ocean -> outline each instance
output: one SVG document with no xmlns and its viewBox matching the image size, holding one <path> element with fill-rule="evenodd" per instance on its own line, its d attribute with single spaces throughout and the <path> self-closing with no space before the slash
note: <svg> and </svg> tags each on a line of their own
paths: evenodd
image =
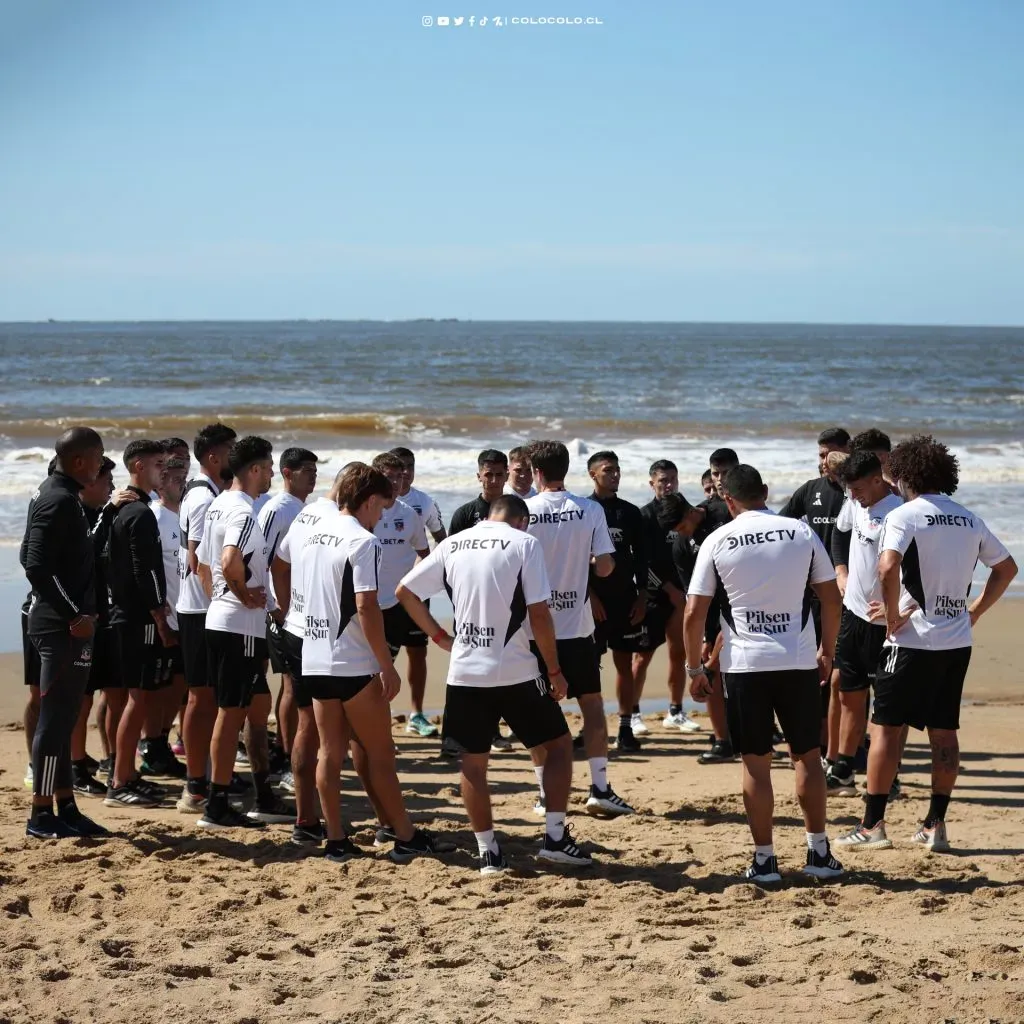
<svg viewBox="0 0 1024 1024">
<path fill-rule="evenodd" d="M 130 438 L 178 435 L 190 440 L 199 426 L 220 418 L 240 432 L 267 435 L 279 451 L 292 443 L 310 447 L 323 457 L 322 485 L 345 463 L 403 443 L 417 451 L 417 485 L 435 497 L 447 519 L 457 505 L 475 496 L 475 457 L 481 447 L 509 448 L 534 436 L 561 438 L 574 454 L 568 486 L 587 492 L 586 454 L 612 447 L 623 465 L 621 496 L 637 502 L 648 500 L 647 467 L 659 457 L 678 463 L 683 493 L 697 499 L 710 450 L 728 445 L 763 472 L 774 505 L 816 472 L 816 434 L 826 426 L 881 427 L 895 439 L 931 431 L 954 448 L 962 461 L 959 499 L 985 518 L 1021 561 L 1024 540 L 1024 328 L 830 325 L 482 322 L 295 322 L 0 324 L 0 651 L 19 648 L 16 609 L 25 588 L 17 558 L 26 502 L 45 472 L 55 437 L 69 425 L 86 424 L 99 429 L 115 461 Z"/>
</svg>

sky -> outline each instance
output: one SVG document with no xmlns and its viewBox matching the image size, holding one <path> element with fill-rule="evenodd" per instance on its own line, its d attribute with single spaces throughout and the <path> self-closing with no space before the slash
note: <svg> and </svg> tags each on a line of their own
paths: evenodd
<svg viewBox="0 0 1024 1024">
<path fill-rule="evenodd" d="M 0 320 L 403 318 L 1024 324 L 1024 5 L 1015 0 L 707 3 L 684 0 L 487 0 L 303 0 L 294 4 L 256 0 L 0 0 Z M 590 18 L 602 24 L 512 24 L 512 18 Z"/>
</svg>

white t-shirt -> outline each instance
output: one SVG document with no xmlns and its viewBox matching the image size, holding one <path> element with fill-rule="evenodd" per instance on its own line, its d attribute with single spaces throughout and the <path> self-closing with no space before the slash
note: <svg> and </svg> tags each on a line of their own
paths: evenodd
<svg viewBox="0 0 1024 1024">
<path fill-rule="evenodd" d="M 542 492 L 526 502 L 530 515 L 529 534 L 537 538 L 543 550 L 551 591 L 549 603 L 558 640 L 592 636 L 595 629 L 588 593 L 591 557 L 614 553 L 615 549 L 608 531 L 606 517 L 602 507 L 590 499 L 563 490 Z"/>
<path fill-rule="evenodd" d="M 428 550 L 424 518 L 402 499 L 397 499 L 391 508 L 384 511 L 373 533 L 383 546 L 379 574 L 379 603 L 382 610 L 393 607 L 398 603 L 395 592 L 399 583 L 416 563 L 417 552 Z"/>
<path fill-rule="evenodd" d="M 973 573 L 978 560 L 990 568 L 1010 557 L 1007 549 L 991 532 L 982 519 L 946 495 L 923 495 L 896 508 L 884 518 L 879 545 L 880 553 L 891 549 L 902 554 L 900 606 L 901 614 L 917 606 L 906 625 L 885 642 L 887 646 L 929 650 L 951 650 L 972 646 L 972 631 L 967 603 Z"/>
<path fill-rule="evenodd" d="M 535 487 L 531 486 L 526 494 L 521 494 L 514 489 L 510 483 L 507 483 L 504 488 L 504 493 L 507 495 L 515 495 L 525 500 L 535 497 L 538 493 Z"/>
<path fill-rule="evenodd" d="M 160 536 L 166 587 L 166 601 L 170 609 L 167 619 L 169 627 L 173 630 L 177 630 L 177 621 L 176 606 L 180 589 L 180 582 L 178 574 L 178 564 L 180 545 L 180 537 L 179 514 L 169 509 L 159 502 L 149 504 L 150 508 L 156 518 Z"/>
<path fill-rule="evenodd" d="M 205 613 L 210 603 L 200 580 L 191 570 L 188 559 L 187 541 L 201 542 L 204 534 L 206 512 L 220 490 L 216 483 L 203 472 L 187 485 L 179 511 L 179 530 L 180 544 L 177 557 L 177 573 L 179 581 L 179 589 L 176 611 L 180 613 Z"/>
<path fill-rule="evenodd" d="M 264 502 L 260 510 L 256 512 L 254 503 L 254 513 L 267 541 L 267 561 L 268 567 L 272 564 L 274 556 L 282 539 L 287 533 L 295 518 L 303 509 L 304 503 L 292 494 L 282 491 L 272 496 Z M 268 604 L 271 609 L 277 608 L 277 601 L 273 589 L 273 581 L 271 576 L 268 591 L 269 599 Z"/>
<path fill-rule="evenodd" d="M 271 498 L 271 494 L 268 492 L 259 496 L 254 500 L 253 511 L 254 516 L 258 519 L 260 514 L 265 506 Z"/>
<path fill-rule="evenodd" d="M 882 522 L 889 512 L 902 505 L 902 500 L 896 495 L 890 494 L 868 509 L 854 499 L 848 498 L 837 519 L 835 529 L 840 532 L 851 532 L 847 585 L 843 605 L 853 614 L 865 621 L 869 621 L 868 604 L 881 600 L 881 585 L 878 573 L 879 552 L 877 543 L 881 532 Z"/>
<path fill-rule="evenodd" d="M 297 565 L 300 576 L 299 586 L 305 605 L 302 664 L 303 675 L 349 677 L 372 675 L 380 671 L 380 667 L 363 633 L 357 615 L 356 594 L 378 590 L 378 572 L 382 548 L 376 537 L 364 529 L 353 516 L 339 514 L 308 534 L 296 561 L 293 549 L 293 575 Z"/>
<path fill-rule="evenodd" d="M 291 579 L 289 608 L 284 623 L 284 630 L 301 639 L 304 635 L 305 625 L 304 597 L 301 588 L 301 569 L 298 563 L 302 556 L 305 542 L 312 532 L 319 530 L 321 524 L 338 516 L 339 510 L 335 502 L 326 498 L 319 498 L 304 507 L 296 517 L 287 533 L 281 540 L 276 552 L 276 557 L 291 565 Z M 312 547 L 311 551 L 314 555 L 318 549 Z"/>
<path fill-rule="evenodd" d="M 206 620 L 206 629 L 256 637 L 266 637 L 266 608 L 251 609 L 244 606 L 226 585 L 221 564 L 223 549 L 229 546 L 238 547 L 244 561 L 246 586 L 250 588 L 267 587 L 266 541 L 252 512 L 253 499 L 240 490 L 227 490 L 217 496 L 207 510 L 204 534 L 197 553 L 199 562 L 210 567 L 212 578 L 212 598 Z"/>
<path fill-rule="evenodd" d="M 454 611 L 454 641 L 447 680 L 448 685 L 491 687 L 521 683 L 540 676 L 537 660 L 529 646 L 527 606 L 551 599 L 543 551 L 536 538 L 499 521 L 485 521 L 442 542 L 400 582 L 424 601 L 445 589 L 450 589 Z"/>
<path fill-rule="evenodd" d="M 822 543 L 805 522 L 775 514 L 767 510 L 746 511 L 713 532 L 700 547 L 688 591 L 690 595 L 713 597 L 720 583 L 723 589 L 721 624 L 724 641 L 720 664 L 724 673 L 736 673 L 815 669 L 817 647 L 807 585 L 835 580 L 835 571 Z"/>
<path fill-rule="evenodd" d="M 445 528 L 439 507 L 429 495 L 415 487 L 410 487 L 409 492 L 399 498 L 413 508 L 423 519 L 426 529 L 433 535 Z"/>
</svg>

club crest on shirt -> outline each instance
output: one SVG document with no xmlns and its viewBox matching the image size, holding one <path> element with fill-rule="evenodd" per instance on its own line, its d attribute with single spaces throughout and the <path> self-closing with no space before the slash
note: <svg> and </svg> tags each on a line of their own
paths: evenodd
<svg viewBox="0 0 1024 1024">
<path fill-rule="evenodd" d="M 392 521 L 393 526 L 396 531 L 400 532 L 404 531 L 404 519 L 399 517 L 395 517 Z"/>
</svg>

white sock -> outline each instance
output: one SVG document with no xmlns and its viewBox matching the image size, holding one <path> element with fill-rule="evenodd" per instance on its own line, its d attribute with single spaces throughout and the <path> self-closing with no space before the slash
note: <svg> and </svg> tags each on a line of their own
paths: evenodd
<svg viewBox="0 0 1024 1024">
<path fill-rule="evenodd" d="M 774 848 L 772 843 L 767 845 L 755 845 L 755 858 L 758 864 L 763 864 L 769 860 L 774 856 Z"/>
<path fill-rule="evenodd" d="M 494 853 L 498 852 L 498 846 L 495 839 L 494 829 L 474 833 L 478 844 L 478 848 L 481 858 L 488 852 Z"/>
<path fill-rule="evenodd" d="M 607 757 L 596 757 L 588 759 L 593 785 L 602 792 L 606 791 L 608 787 L 607 771 L 608 761 Z"/>
<path fill-rule="evenodd" d="M 544 766 L 534 766 L 535 773 L 539 789 L 540 798 L 543 803 L 546 798 L 544 787 Z"/>
<path fill-rule="evenodd" d="M 548 811 L 545 816 L 546 820 L 546 833 L 554 840 L 559 840 L 563 838 L 565 828 L 566 812 L 558 812 Z"/>
<path fill-rule="evenodd" d="M 828 849 L 827 835 L 825 832 L 813 833 L 806 833 L 806 840 L 807 848 L 813 851 L 820 856 L 825 856 Z"/>
</svg>

